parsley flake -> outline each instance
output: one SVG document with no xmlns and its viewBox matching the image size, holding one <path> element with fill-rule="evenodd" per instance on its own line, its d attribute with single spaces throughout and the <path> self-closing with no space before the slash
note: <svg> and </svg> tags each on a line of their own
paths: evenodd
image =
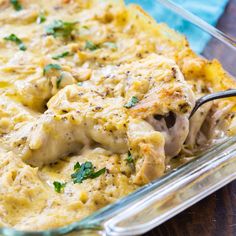
<svg viewBox="0 0 236 236">
<path fill-rule="evenodd" d="M 55 181 L 53 182 L 54 188 L 54 189 L 57 193 L 61 193 L 64 189 L 66 185 L 66 183 L 61 183 L 57 181 Z"/>
<path fill-rule="evenodd" d="M 67 51 L 65 52 L 64 52 L 60 54 L 56 55 L 52 57 L 54 60 L 59 60 L 57 59 L 63 58 L 67 56 L 69 56 L 70 53 Z"/>
<path fill-rule="evenodd" d="M 45 74 L 49 72 L 49 71 L 54 69 L 55 70 L 61 70 L 62 69 L 60 65 L 56 64 L 49 64 L 45 66 L 43 70 L 43 75 L 47 75 Z"/>
<path fill-rule="evenodd" d="M 95 44 L 91 41 L 86 41 L 85 45 L 85 49 L 88 49 L 92 51 L 99 49 L 99 46 Z"/>
<path fill-rule="evenodd" d="M 13 6 L 16 11 L 18 11 L 22 10 L 22 6 L 18 0 L 10 0 L 10 2 Z"/>
<path fill-rule="evenodd" d="M 15 42 L 19 47 L 20 50 L 25 51 L 27 49 L 23 42 L 14 34 L 10 34 L 9 36 L 3 38 L 5 39 L 3 40 Z"/>
<path fill-rule="evenodd" d="M 81 27 L 84 29 L 87 29 L 88 31 L 89 27 L 85 25 Z"/>
<path fill-rule="evenodd" d="M 127 163 L 134 163 L 134 160 L 130 152 L 128 152 L 128 155 L 126 159 Z"/>
<path fill-rule="evenodd" d="M 81 168 L 81 166 L 79 162 L 77 162 L 74 166 L 74 170 L 77 170 Z"/>
<path fill-rule="evenodd" d="M 137 97 L 133 96 L 129 102 L 124 105 L 125 108 L 130 108 L 136 105 L 139 101 Z"/>
<path fill-rule="evenodd" d="M 61 36 L 66 38 L 72 35 L 73 30 L 75 30 L 75 25 L 76 27 L 77 22 L 65 22 L 61 20 L 54 20 L 53 23 L 46 27 L 46 34 L 49 35 L 53 35 L 55 37 Z"/>
<path fill-rule="evenodd" d="M 40 13 L 37 18 L 37 24 L 41 24 L 46 21 L 46 17 L 45 14 L 41 13 Z"/>
<path fill-rule="evenodd" d="M 63 78 L 63 74 L 62 74 L 57 78 L 56 82 L 57 90 L 60 86 L 61 82 Z"/>
<path fill-rule="evenodd" d="M 82 183 L 84 180 L 89 179 L 93 179 L 98 177 L 106 172 L 106 168 L 103 168 L 96 172 L 95 171 L 94 172 L 95 168 L 91 162 L 86 161 L 85 163 L 81 164 L 78 161 L 74 166 L 74 168 L 75 172 L 71 175 L 71 179 L 72 177 L 74 183 Z"/>
<path fill-rule="evenodd" d="M 78 86 L 82 86 L 84 84 L 82 82 L 78 82 L 77 84 Z"/>
</svg>

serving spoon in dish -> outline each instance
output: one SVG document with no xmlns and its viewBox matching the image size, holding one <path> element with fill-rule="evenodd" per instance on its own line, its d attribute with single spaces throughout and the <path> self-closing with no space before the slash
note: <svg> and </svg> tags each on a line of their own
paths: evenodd
<svg viewBox="0 0 236 236">
<path fill-rule="evenodd" d="M 204 104 L 210 101 L 219 99 L 224 98 L 236 96 L 236 89 L 231 89 L 229 90 L 223 91 L 210 94 L 206 95 L 202 97 L 197 100 L 195 105 L 190 114 L 189 119 L 191 119 L 191 118 L 199 108 L 200 107 Z"/>
</svg>

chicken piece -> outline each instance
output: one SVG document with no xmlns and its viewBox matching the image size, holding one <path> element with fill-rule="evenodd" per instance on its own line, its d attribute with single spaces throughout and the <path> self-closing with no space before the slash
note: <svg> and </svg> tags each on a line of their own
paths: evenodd
<svg viewBox="0 0 236 236">
<path fill-rule="evenodd" d="M 11 6 L 7 9 L 2 10 L 1 14 L 0 15 L 0 25 L 9 24 L 9 23 L 12 24 L 17 22 L 17 24 L 29 24 L 35 21 L 40 13 L 40 9 L 36 4 L 29 9 L 23 9 L 20 11 L 12 11 L 12 8 L 14 7 Z M 6 5 L 2 7 L 5 7 L 6 9 Z M 1 11 L 1 7 L 0 9 Z"/>
<path fill-rule="evenodd" d="M 131 152 L 137 161 L 136 165 L 137 173 L 134 181 L 138 184 L 143 184 L 155 179 L 163 174 L 165 169 L 164 138 L 162 134 L 154 130 L 153 127 L 143 120 L 129 120 L 124 107 L 119 104 L 123 104 L 122 98 L 108 98 L 104 100 L 95 93 L 84 88 L 72 85 L 59 92 L 58 96 L 53 97 L 48 105 L 51 110 L 46 112 L 36 122 L 26 124 L 19 132 L 16 132 L 9 136 L 8 142 L 12 142 L 12 145 L 20 151 L 20 155 L 25 162 L 34 166 L 40 166 L 57 161 L 59 157 L 65 156 L 71 153 L 77 153 L 81 150 L 83 146 L 87 146 L 95 142 L 100 144 L 107 149 L 117 153 L 127 153 L 128 149 L 132 150 Z M 64 107 L 67 107 L 68 113 L 60 114 Z M 28 138 L 24 139 L 21 135 L 29 132 Z M 93 105 L 94 98 L 96 95 L 96 104 Z M 77 100 L 79 96 L 83 103 Z M 103 106 L 98 107 L 100 101 Z M 72 109 L 76 107 L 76 112 Z M 17 142 L 13 140 L 17 137 Z M 87 103 L 83 100 L 88 100 Z"/>
<path fill-rule="evenodd" d="M 174 61 L 163 56 L 159 56 L 155 54 L 151 54 L 150 56 L 140 60 L 118 66 L 107 66 L 100 70 L 94 70 L 89 81 L 84 82 L 82 86 L 99 89 L 100 93 L 105 93 L 109 96 L 123 96 L 127 104 L 134 96 L 138 98 L 139 102 L 130 109 L 129 113 L 133 116 L 137 116 L 141 118 L 145 118 L 150 115 L 157 114 L 163 115 L 168 113 L 170 111 L 182 113 L 188 113 L 193 108 L 195 101 L 195 97 L 190 86 L 186 82 L 180 70 Z"/>
<path fill-rule="evenodd" d="M 35 59 L 31 53 L 19 51 L 5 64 L 0 67 L 0 80 L 6 84 L 0 92 L 9 96 L 13 97 L 24 105 L 29 107 L 37 111 L 41 111 L 45 110 L 45 106 L 46 102 L 51 96 L 51 88 L 52 86 L 50 80 L 43 76 L 42 75 L 42 70 L 39 69 L 40 62 L 37 58 Z"/>
<path fill-rule="evenodd" d="M 20 137 L 14 136 L 14 138 L 12 138 L 12 142 L 15 142 L 16 147 L 18 145 L 17 141 L 19 142 L 21 138 L 26 139 L 27 135 L 29 135 L 30 131 L 30 129 L 25 130 L 25 127 L 27 127 L 27 123 L 32 124 L 33 121 L 36 120 L 39 115 L 38 113 L 34 112 L 28 108 L 19 103 L 19 102 L 12 100 L 8 97 L 1 95 L 0 98 L 0 118 L 1 116 L 0 123 L 0 153 L 2 154 L 10 150 L 11 152 L 11 147 L 9 143 L 6 141 L 8 140 L 10 135 L 13 134 L 17 134 L 19 129 L 21 133 Z"/>
<path fill-rule="evenodd" d="M 225 101 L 213 101 L 215 102 L 210 102 L 201 106 L 191 119 L 190 124 L 190 128 L 188 136 L 185 142 L 185 149 L 194 151 L 196 149 L 200 147 L 204 147 L 210 144 L 216 140 L 219 140 L 224 137 L 227 130 L 230 125 L 233 115 L 230 111 L 232 110 L 232 104 Z"/>
<path fill-rule="evenodd" d="M 233 104 L 227 101 L 221 100 L 223 101 L 215 101 L 212 106 L 206 118 L 205 122 L 204 122 L 200 131 L 204 135 L 206 140 L 209 140 L 214 141 L 214 139 L 219 139 L 225 137 L 225 133 L 227 130 L 231 122 L 234 115 L 235 114 L 229 111 L 232 111 Z M 199 143 L 199 145 L 204 145 L 204 143 Z"/>
<path fill-rule="evenodd" d="M 1 150 L 0 157 L 0 204 L 1 212 L 0 214 L 5 226 L 8 227 L 13 227 L 24 219 L 31 218 L 37 215 L 38 219 L 43 210 L 46 206 L 49 201 L 47 199 L 59 199 L 54 197 L 54 191 L 49 189 L 46 183 L 40 180 L 38 168 L 34 168 L 26 164 L 12 152 L 5 152 Z M 38 204 L 31 204 L 36 203 Z"/>
<path fill-rule="evenodd" d="M 34 58 L 33 54 L 29 52 L 24 52 L 20 51 L 15 54 L 7 63 L 0 67 L 0 80 L 7 84 L 1 92 L 9 96 L 14 97 L 18 100 L 24 105 L 41 112 L 45 111 L 45 107 L 48 100 L 62 88 L 70 84 L 76 83 L 76 81 L 70 72 L 64 71 L 63 68 L 59 71 L 55 70 L 49 70 L 45 75 L 43 72 L 46 65 L 54 63 L 51 59 L 45 57 L 44 60 L 39 60 L 38 58 Z M 24 79 L 21 77 L 24 76 Z"/>
<path fill-rule="evenodd" d="M 43 9 L 39 6 L 41 5 L 40 1 L 35 1 L 23 0 L 19 1 L 19 6 L 20 10 L 16 10 L 15 7 L 14 2 L 13 0 L 11 4 L 11 1 L 7 0 L 0 0 L 0 25 L 15 24 L 29 24 L 36 21 L 36 19 L 40 13 L 41 9 Z"/>
<path fill-rule="evenodd" d="M 136 79 L 130 79 L 128 86 L 129 90 L 127 91 L 126 96 L 135 96 L 140 97 L 140 93 L 145 92 L 140 102 L 135 106 L 130 109 L 130 116 L 139 117 L 148 121 L 155 129 L 163 134 L 165 138 L 165 153 L 168 159 L 177 155 L 180 151 L 183 144 L 187 137 L 189 130 L 189 119 L 188 121 L 189 114 L 195 103 L 195 97 L 189 85 L 185 82 L 184 78 L 177 65 L 171 60 L 161 57 L 157 57 L 153 55 L 147 60 L 142 60 L 136 63 L 139 69 L 135 72 L 138 77 L 141 71 L 151 67 L 153 70 L 148 71 L 147 78 L 143 77 L 138 80 Z M 143 81 L 142 86 L 138 86 L 138 82 Z M 156 66 L 159 69 L 155 69 Z"/>
<path fill-rule="evenodd" d="M 140 102 L 129 110 L 132 116 L 137 116 L 144 119 L 151 115 L 157 114 L 162 115 L 168 114 L 171 111 L 175 113 L 188 115 L 195 103 L 195 97 L 190 86 L 186 82 L 180 70 L 173 60 L 171 60 L 162 56 L 152 55 L 145 59 L 141 60 L 137 62 L 132 63 L 130 67 L 129 79 L 128 79 L 126 87 L 126 98 L 128 101 L 131 97 L 135 96 L 140 99 Z"/>
<path fill-rule="evenodd" d="M 177 154 L 187 135 L 188 131 L 188 115 L 194 99 L 190 89 L 181 76 L 181 74 L 174 62 L 162 57 L 152 55 L 151 57 L 129 64 L 117 67 L 118 70 L 113 72 L 114 81 L 109 83 L 117 83 L 116 91 L 108 93 L 106 89 L 102 86 L 96 87 L 97 83 L 111 86 L 105 82 L 108 78 L 100 75 L 109 68 L 102 68 L 103 72 L 99 71 L 93 74 L 91 80 L 83 83 L 82 86 L 74 85 L 68 85 L 51 98 L 47 105 L 48 109 L 38 120 L 27 124 L 24 129 L 30 131 L 26 139 L 22 139 L 17 133 L 9 135 L 8 138 L 25 162 L 35 166 L 39 166 L 55 162 L 60 158 L 72 153 L 78 153 L 83 146 L 95 146 L 99 145 L 112 152 L 120 154 L 130 152 L 134 155 L 136 170 L 136 177 L 135 182 L 139 184 L 146 183 L 160 176 L 164 173 L 165 165 L 165 151 L 167 156 L 171 157 Z M 160 114 L 172 114 L 176 114 L 176 118 L 171 128 L 168 123 L 165 128 L 154 122 L 152 118 Z M 138 98 L 137 104 L 126 105 L 130 102 L 131 95 Z M 130 70 L 129 74 L 127 79 L 127 70 Z M 154 94 L 154 101 L 151 100 Z M 164 104 L 161 103 L 163 98 Z M 13 139 L 18 136 L 17 140 Z"/>
<path fill-rule="evenodd" d="M 134 181 L 137 184 L 145 184 L 159 177 L 164 174 L 165 168 L 165 154 L 164 147 L 165 141 L 164 137 L 161 133 L 154 130 L 152 126 L 145 121 L 138 119 L 131 119 L 129 124 L 128 131 L 129 148 L 130 148 L 133 158 L 137 159 L 136 166 L 136 175 Z"/>
<path fill-rule="evenodd" d="M 180 151 L 182 147 L 182 146 L 186 139 L 189 131 L 189 123 L 188 116 L 186 115 L 176 115 L 172 112 L 166 116 L 156 115 L 148 117 L 147 120 L 155 129 L 163 134 L 165 138 L 165 151 L 166 157 L 169 159 L 165 160 L 168 162 L 170 158 L 171 158 L 177 155 Z"/>
<path fill-rule="evenodd" d="M 1 95 L 0 98 L 0 118 L 1 116 L 0 123 L 0 137 L 1 137 L 13 131 L 18 129 L 26 123 L 33 121 L 39 114 L 20 104 L 19 102 L 11 100 L 9 97 Z"/>
<path fill-rule="evenodd" d="M 95 143 L 101 144 L 104 147 L 116 153 L 125 153 L 128 151 L 126 134 L 127 115 L 124 111 L 123 103 L 123 98 L 105 98 L 94 91 L 75 85 L 70 85 L 55 95 L 48 104 L 48 109 L 41 117 L 35 121 L 27 123 L 22 129 L 5 137 L 8 142 L 16 149 L 18 150 L 19 154 L 26 162 L 35 166 L 40 166 L 54 162 L 60 158 L 72 153 L 79 152 L 83 146 Z M 24 129 L 29 131 L 26 139 L 20 134 L 25 134 Z"/>
<path fill-rule="evenodd" d="M 188 136 L 185 143 L 187 148 L 191 148 L 192 149 L 196 143 L 197 136 L 212 106 L 212 103 L 210 102 L 206 104 L 205 104 L 199 108 L 193 116 L 190 121 L 190 126 Z"/>
<path fill-rule="evenodd" d="M 129 113 L 132 117 L 139 117 L 146 120 L 158 131 L 162 132 L 166 138 L 165 146 L 166 155 L 170 158 L 178 154 L 188 134 L 189 126 L 188 116 L 194 105 L 195 101 L 195 97 L 190 87 L 186 82 L 181 72 L 175 62 L 162 56 L 153 55 L 148 56 L 147 58 L 117 67 L 105 67 L 103 70 L 94 72 L 90 81 L 84 83 L 84 86 L 90 87 L 93 86 L 102 85 L 103 90 L 101 92 L 106 92 L 113 96 L 124 96 L 127 103 L 134 97 L 139 101 L 136 105 L 130 108 Z M 171 127 L 166 123 L 164 117 L 169 117 L 173 123 Z M 161 121 L 161 116 L 164 119 Z M 172 116 L 168 114 L 173 114 Z"/>
</svg>

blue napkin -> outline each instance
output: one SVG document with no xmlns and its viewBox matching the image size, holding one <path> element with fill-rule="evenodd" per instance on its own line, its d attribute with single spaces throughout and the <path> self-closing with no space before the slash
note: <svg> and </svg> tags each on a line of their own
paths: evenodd
<svg viewBox="0 0 236 236">
<path fill-rule="evenodd" d="M 197 53 L 201 53 L 206 45 L 210 38 L 210 35 L 203 32 L 193 25 L 177 15 L 177 14 L 171 12 L 167 9 L 159 4 L 158 1 L 152 0 L 141 0 L 143 1 L 126 0 L 125 3 L 135 3 L 140 5 L 159 22 L 164 22 L 168 24 L 172 28 L 186 35 L 190 43 L 192 49 Z M 223 13 L 228 0 L 175 0 L 174 2 L 180 5 L 187 10 L 193 13 L 212 25 L 216 25 L 217 22 L 222 13 Z"/>
</svg>

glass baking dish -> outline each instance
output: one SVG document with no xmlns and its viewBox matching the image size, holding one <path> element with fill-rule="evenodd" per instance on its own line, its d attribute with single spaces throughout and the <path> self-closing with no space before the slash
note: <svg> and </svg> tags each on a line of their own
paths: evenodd
<svg viewBox="0 0 236 236">
<path fill-rule="evenodd" d="M 171 171 L 160 178 L 140 188 L 133 193 L 116 202 L 101 209 L 93 214 L 82 220 L 66 226 L 50 230 L 31 232 L 19 231 L 9 228 L 0 228 L 0 235 L 20 235 L 24 236 L 33 235 L 95 235 L 138 235 L 146 232 L 159 225 L 172 217 L 233 180 L 236 179 L 236 136 L 225 139 L 222 143 L 213 147 L 200 155 L 193 160 Z M 188 23 L 188 27 L 203 33 L 212 38 L 201 55 L 209 59 L 218 58 L 217 51 L 210 49 L 215 48 L 219 48 L 232 58 L 231 61 L 235 61 L 236 57 L 234 40 L 215 28 L 208 25 L 190 13 L 175 5 L 171 2 L 166 0 L 161 0 L 151 3 L 158 7 L 163 7 L 177 18 L 180 17 L 185 19 Z M 236 75 L 236 69 L 231 65 L 225 61 L 221 61 L 226 70 L 232 75 Z M 139 5 L 143 1 L 131 1 Z M 162 22 L 166 20 L 162 18 L 156 20 Z M 196 29 L 196 24 L 201 28 Z"/>
</svg>

